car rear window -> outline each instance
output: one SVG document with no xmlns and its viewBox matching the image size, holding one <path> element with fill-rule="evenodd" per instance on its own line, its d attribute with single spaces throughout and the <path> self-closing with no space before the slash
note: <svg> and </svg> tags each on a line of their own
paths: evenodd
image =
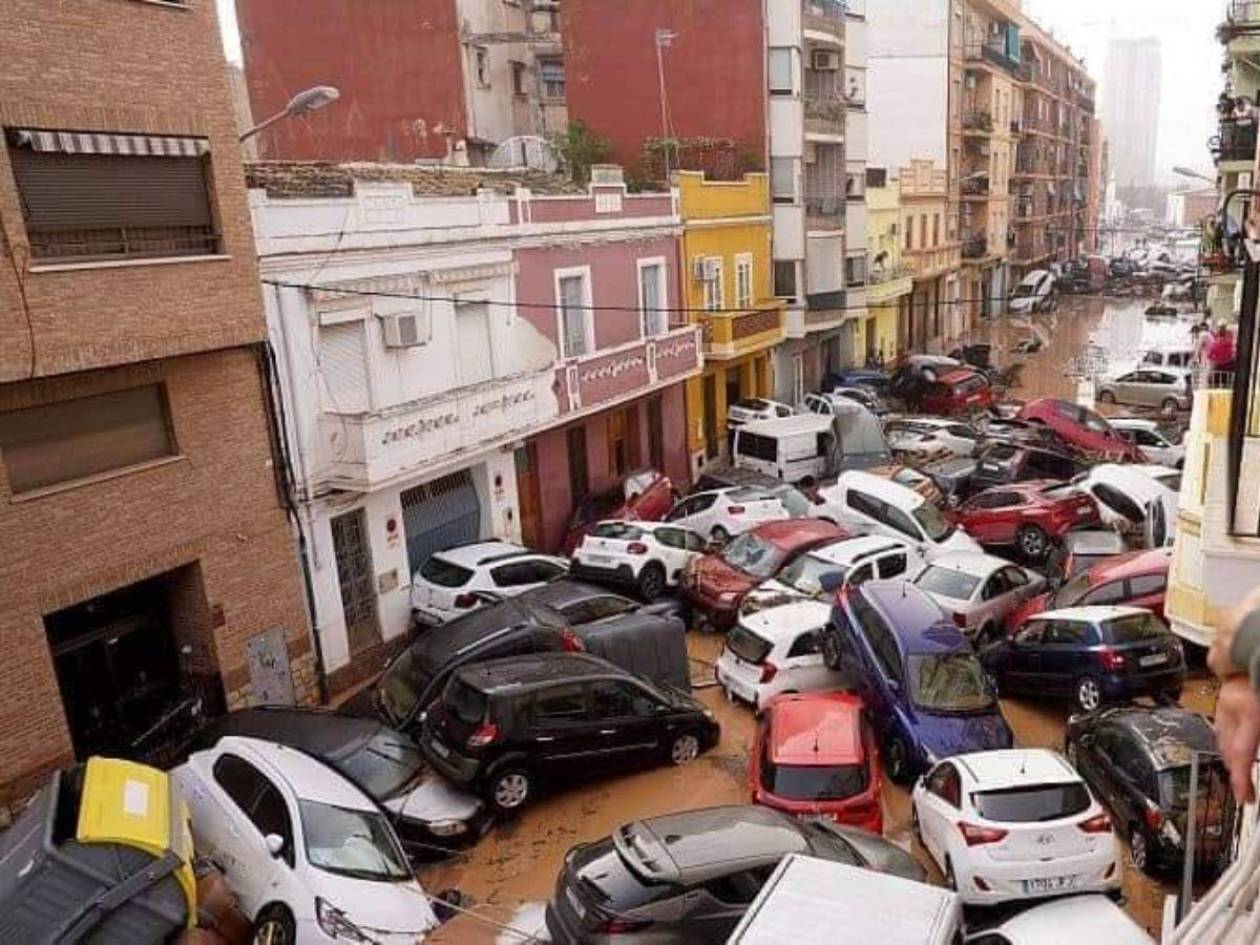
<svg viewBox="0 0 1260 945">
<path fill-rule="evenodd" d="M 807 596 L 815 597 L 822 593 L 822 578 L 828 574 L 836 574 L 839 581 L 843 580 L 847 574 L 849 569 L 845 566 L 829 562 L 810 555 L 805 555 L 798 558 L 784 569 L 777 578 L 780 582 Z"/>
<path fill-rule="evenodd" d="M 420 569 L 420 576 L 427 581 L 438 586 L 450 588 L 462 587 L 473 577 L 473 571 L 441 558 L 437 554 L 428 558 Z"/>
<path fill-rule="evenodd" d="M 630 911 L 677 894 L 677 888 L 673 884 L 645 882 L 608 841 L 577 848 L 569 873 L 570 881 L 576 886 L 582 898 L 595 904 L 619 912 Z"/>
<path fill-rule="evenodd" d="M 799 801 L 817 801 L 840 800 L 858 795 L 867 790 L 869 783 L 867 768 L 861 764 L 839 765 L 777 765 L 762 763 L 762 784 L 765 789 L 783 799 Z"/>
<path fill-rule="evenodd" d="M 477 724 L 485 719 L 489 701 L 487 695 L 466 682 L 458 676 L 454 676 L 448 686 L 444 700 L 446 709 L 450 715 L 469 725 Z"/>
<path fill-rule="evenodd" d="M 725 646 L 741 659 L 752 664 L 761 664 L 772 649 L 772 643 L 757 635 L 742 625 L 738 625 L 729 632 Z"/>
<path fill-rule="evenodd" d="M 919 587 L 926 592 L 957 600 L 969 600 L 980 582 L 980 578 L 951 569 L 931 565 L 916 581 Z"/>
<path fill-rule="evenodd" d="M 597 525 L 591 533 L 595 538 L 600 538 L 627 541 L 635 541 L 641 539 L 644 533 L 642 528 L 624 522 L 608 522 Z"/>
<path fill-rule="evenodd" d="M 1103 625 L 1106 642 L 1117 644 L 1127 644 L 1162 639 L 1169 633 L 1160 620 L 1151 613 L 1127 616 L 1108 621 Z"/>
<path fill-rule="evenodd" d="M 737 436 L 735 450 L 738 455 L 767 462 L 774 463 L 778 461 L 778 440 L 767 436 L 741 431 Z"/>
<path fill-rule="evenodd" d="M 769 490 L 754 486 L 740 486 L 729 491 L 726 496 L 731 503 L 736 504 L 771 500 L 775 497 Z"/>
<path fill-rule="evenodd" d="M 1083 782 L 1061 784 L 1039 785 L 984 792 L 972 793 L 972 803 L 983 818 L 992 821 L 1011 823 L 1032 823 L 1055 820 L 1080 814 L 1090 808 L 1091 798 Z"/>
<path fill-rule="evenodd" d="M 771 406 L 766 400 L 754 398 L 747 398 L 737 402 L 734 406 L 738 408 L 750 411 L 761 411 Z"/>
</svg>

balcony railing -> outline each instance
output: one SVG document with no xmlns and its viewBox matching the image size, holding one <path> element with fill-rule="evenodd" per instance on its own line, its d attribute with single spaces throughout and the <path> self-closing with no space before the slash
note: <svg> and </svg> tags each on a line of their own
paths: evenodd
<svg viewBox="0 0 1260 945">
<path fill-rule="evenodd" d="M 912 275 L 912 269 L 903 263 L 892 266 L 871 266 L 867 280 L 869 285 L 882 285 L 890 282 L 897 281 Z"/>
<path fill-rule="evenodd" d="M 1255 0 L 1228 0 L 1226 7 L 1226 16 L 1225 21 L 1218 29 L 1218 37 L 1221 42 L 1227 43 L 1237 36 L 1260 31 L 1260 3 Z"/>
<path fill-rule="evenodd" d="M 139 227 L 117 227 L 81 230 L 32 230 L 29 235 L 31 257 L 43 261 L 55 262 L 121 258 L 149 258 L 216 254 L 219 250 L 219 234 L 211 226 L 143 226 Z"/>
<path fill-rule="evenodd" d="M 846 108 L 847 98 L 841 94 L 830 95 L 812 94 L 808 92 L 804 96 L 804 107 L 807 130 L 813 130 L 830 131 L 835 129 L 824 129 L 810 128 L 810 123 L 815 123 L 840 126 L 839 130 L 842 134 L 846 115 Z"/>
<path fill-rule="evenodd" d="M 845 3 L 841 0 L 802 0 L 802 26 L 806 29 L 834 36 L 839 40 L 844 36 L 845 16 Z"/>
<path fill-rule="evenodd" d="M 975 236 L 965 237 L 962 246 L 962 257 L 965 259 L 976 259 L 985 257 L 988 252 L 988 247 L 987 236 Z"/>
<path fill-rule="evenodd" d="M 1214 154 L 1217 161 L 1251 161 L 1256 157 L 1257 127 L 1255 123 L 1243 124 L 1232 121 L 1222 121 L 1219 126 L 1219 136 L 1209 141 L 1209 148 Z"/>
<path fill-rule="evenodd" d="M 1011 58 L 1002 45 L 986 42 L 982 43 L 974 42 L 967 44 L 966 55 L 968 60 L 987 62 L 1012 74 L 1016 74 L 1020 66 L 1019 60 Z"/>
<path fill-rule="evenodd" d="M 777 301 L 763 301 L 745 312 L 715 313 L 705 313 L 702 320 L 704 353 L 707 358 L 728 359 L 773 346 L 783 340 L 785 327 L 783 315 L 783 302 Z"/>
<path fill-rule="evenodd" d="M 807 309 L 811 312 L 823 312 L 842 311 L 846 305 L 846 289 L 837 289 L 829 291 L 812 293 L 806 295 Z"/>
<path fill-rule="evenodd" d="M 655 337 L 600 351 L 560 363 L 555 372 L 561 414 L 589 407 L 619 401 L 651 387 L 689 375 L 700 369 L 702 351 L 701 326 L 688 325 Z"/>
<path fill-rule="evenodd" d="M 988 134 L 994 131 L 994 123 L 991 113 L 986 110 L 974 110 L 965 113 L 963 117 L 963 126 L 964 130 Z"/>
<path fill-rule="evenodd" d="M 990 193 L 990 179 L 986 176 L 975 176 L 962 179 L 960 185 L 961 193 L 965 196 L 988 196 Z"/>
</svg>

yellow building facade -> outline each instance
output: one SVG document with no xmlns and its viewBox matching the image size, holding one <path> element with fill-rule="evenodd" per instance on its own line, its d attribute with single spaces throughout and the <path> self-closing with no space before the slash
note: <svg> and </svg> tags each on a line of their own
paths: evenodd
<svg viewBox="0 0 1260 945">
<path fill-rule="evenodd" d="M 907 347 L 909 332 L 909 304 L 914 285 L 910 271 L 902 257 L 902 220 L 899 181 L 884 178 L 881 186 L 872 186 L 873 175 L 869 175 L 866 194 L 867 216 L 867 244 L 869 256 L 867 300 L 868 316 L 863 334 L 864 349 L 868 356 L 875 354 L 886 362 L 890 362 Z"/>
<path fill-rule="evenodd" d="M 737 181 L 711 181 L 699 172 L 681 172 L 675 177 L 684 229 L 681 266 L 683 293 L 692 322 L 703 325 L 704 372 L 686 383 L 688 447 L 694 473 L 723 456 L 727 448 L 726 416 L 729 406 L 740 399 L 771 396 L 774 388 L 770 352 L 785 339 L 784 302 L 774 298 L 771 248 L 772 226 L 768 176 L 752 173 Z"/>
</svg>

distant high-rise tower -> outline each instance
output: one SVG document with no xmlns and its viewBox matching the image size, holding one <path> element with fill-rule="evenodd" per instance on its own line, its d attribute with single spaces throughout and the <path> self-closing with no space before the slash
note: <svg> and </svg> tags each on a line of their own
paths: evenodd
<svg viewBox="0 0 1260 945">
<path fill-rule="evenodd" d="M 1111 165 L 1117 185 L 1122 189 L 1151 186 L 1155 181 L 1155 161 L 1161 96 L 1162 48 L 1157 37 L 1138 39 L 1114 39 L 1110 42 L 1103 85 L 1102 121 L 1111 149 Z"/>
</svg>

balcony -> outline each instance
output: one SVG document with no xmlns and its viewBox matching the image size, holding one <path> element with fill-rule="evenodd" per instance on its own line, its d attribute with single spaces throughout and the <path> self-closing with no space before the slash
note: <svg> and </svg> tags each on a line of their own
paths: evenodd
<svg viewBox="0 0 1260 945">
<path fill-rule="evenodd" d="M 559 418 L 554 371 L 549 369 L 492 381 L 369 414 L 323 413 L 317 422 L 323 462 L 323 480 L 327 485 L 356 492 L 370 492 L 426 466 L 440 465 L 445 459 L 489 448 L 546 428 Z"/>
<path fill-rule="evenodd" d="M 987 237 L 983 235 L 978 235 L 970 236 L 964 235 L 961 253 L 963 259 L 981 259 L 988 255 L 988 248 Z"/>
<path fill-rule="evenodd" d="M 914 279 L 920 280 L 934 278 L 959 267 L 960 253 L 957 245 L 918 250 L 903 250 L 904 263 Z"/>
<path fill-rule="evenodd" d="M 991 189 L 990 180 L 987 174 L 977 173 L 963 178 L 960 184 L 961 195 L 965 198 L 975 198 L 984 199 L 988 197 Z"/>
<path fill-rule="evenodd" d="M 618 403 L 699 372 L 702 365 L 702 326 L 688 325 L 650 339 L 637 341 L 563 362 L 554 370 L 561 414 Z"/>
<path fill-rule="evenodd" d="M 994 123 L 991 113 L 986 110 L 974 110 L 964 113 L 962 121 L 963 129 L 966 134 L 979 135 L 991 135 L 994 130 Z"/>
<path fill-rule="evenodd" d="M 1260 3 L 1255 0 L 1229 0 L 1226 4 L 1226 19 L 1218 28 L 1217 33 L 1219 42 L 1227 44 L 1242 36 L 1260 33 Z"/>
<path fill-rule="evenodd" d="M 913 291 L 913 279 L 911 269 L 902 263 L 891 266 L 875 264 L 870 268 L 867 285 L 867 304 L 872 307 L 880 305 L 909 294 Z"/>
<path fill-rule="evenodd" d="M 1219 126 L 1219 135 L 1209 141 L 1209 149 L 1213 152 L 1216 162 L 1244 161 L 1250 163 L 1254 161 L 1256 155 L 1257 135 L 1257 127 L 1255 123 L 1242 124 L 1232 121 L 1222 121 Z"/>
<path fill-rule="evenodd" d="M 753 308 L 744 312 L 722 313 L 708 313 L 703 315 L 703 352 L 706 359 L 729 360 L 770 348 L 780 343 L 786 336 L 786 325 L 784 319 L 784 302 L 780 300 L 761 301 Z"/>
<path fill-rule="evenodd" d="M 824 36 L 839 45 L 843 42 L 845 22 L 845 3 L 841 0 L 802 0 L 801 8 L 803 29 L 820 36 Z"/>
<path fill-rule="evenodd" d="M 806 133 L 833 135 L 844 135 L 847 106 L 845 97 L 839 94 L 829 95 L 812 93 L 807 90 L 803 97 L 805 120 L 804 125 Z"/>
<path fill-rule="evenodd" d="M 1016 77 L 1021 64 L 1019 60 L 1009 57 L 1003 45 L 989 42 L 968 42 L 966 49 L 966 57 L 969 62 L 980 63 L 987 63 Z"/>
<path fill-rule="evenodd" d="M 847 201 L 845 197 L 837 195 L 809 196 L 805 197 L 806 221 L 806 229 L 810 231 L 839 230 L 844 229 Z"/>
</svg>

